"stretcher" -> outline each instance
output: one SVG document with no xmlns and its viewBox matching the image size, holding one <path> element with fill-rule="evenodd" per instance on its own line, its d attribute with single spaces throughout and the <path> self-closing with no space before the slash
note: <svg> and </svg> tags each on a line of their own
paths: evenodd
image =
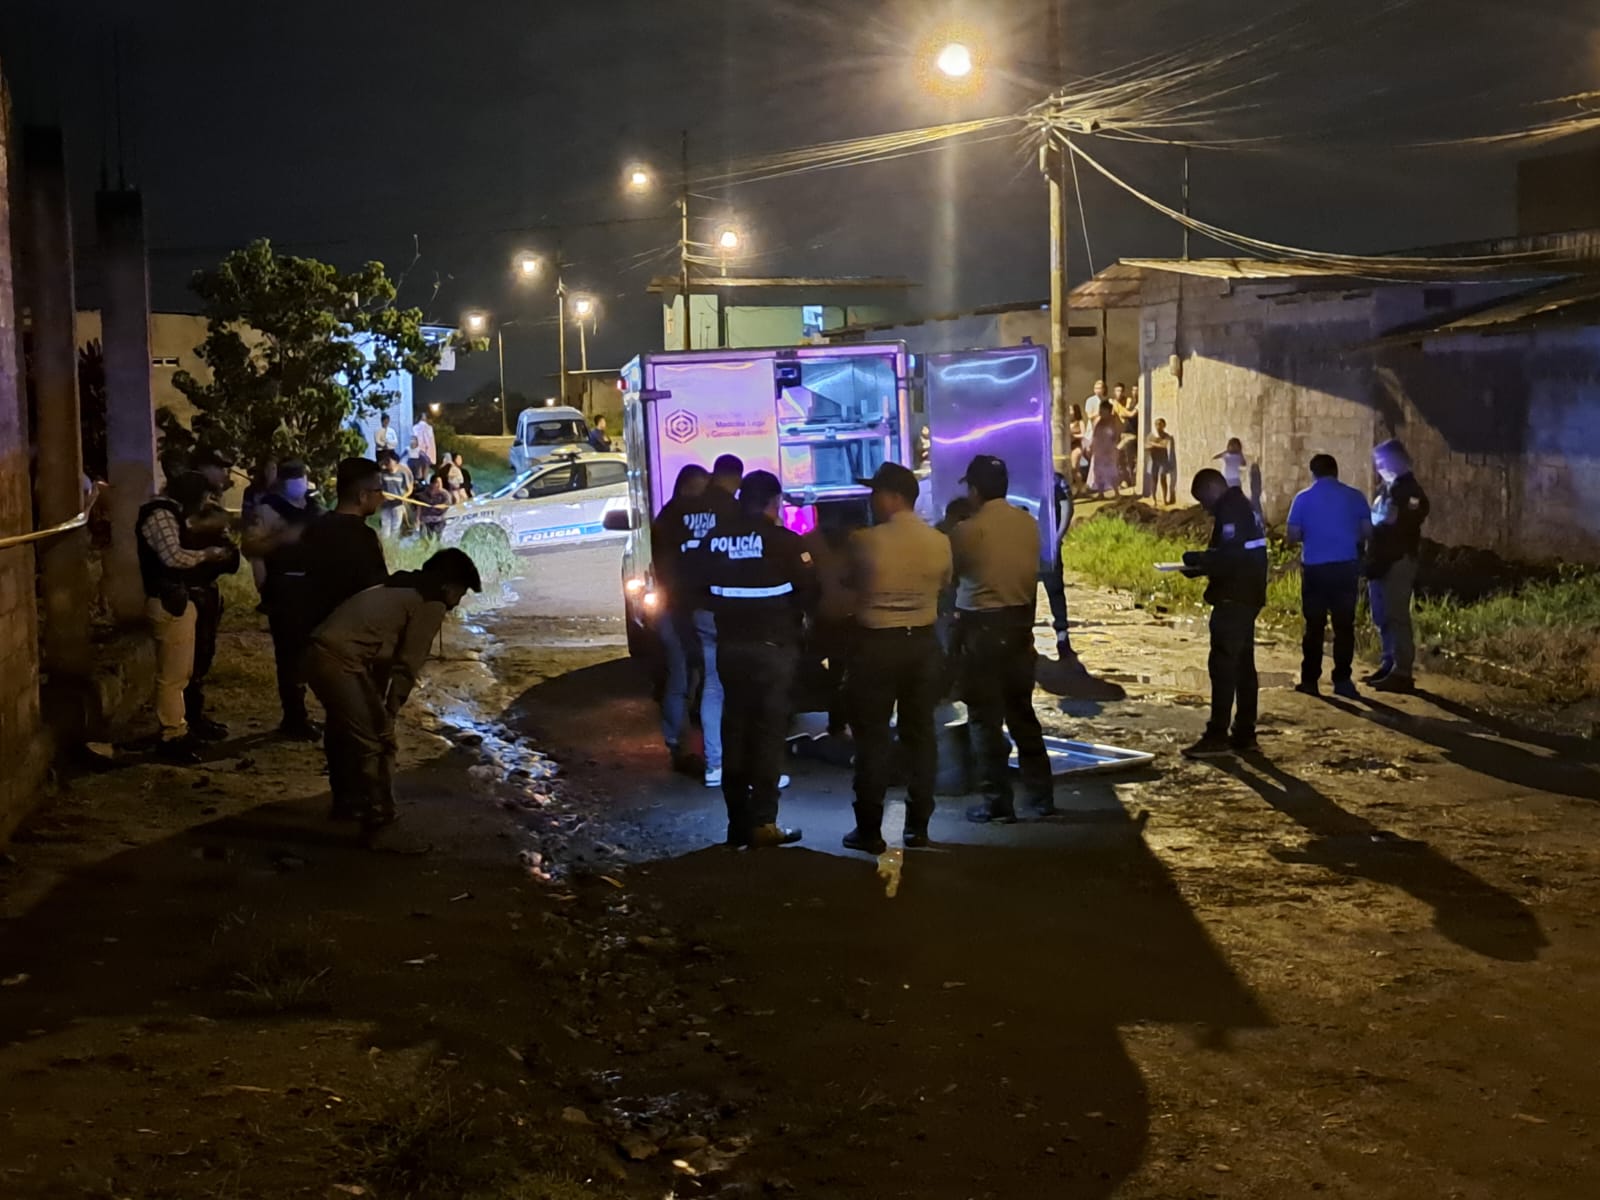
<svg viewBox="0 0 1600 1200">
<path fill-rule="evenodd" d="M 1151 753 L 1067 738 L 1048 736 L 1044 737 L 1055 778 L 1112 774 L 1146 768 L 1156 761 Z M 964 795 L 972 792 L 972 757 L 968 725 L 964 712 L 953 706 L 940 710 L 937 728 L 938 750 L 937 792 L 942 795 Z M 793 720 L 788 741 L 791 755 L 848 768 L 851 764 L 847 741 L 827 736 L 827 713 L 800 713 Z M 1010 758 L 1010 767 L 1017 770 L 1018 760 L 1014 749 Z"/>
</svg>

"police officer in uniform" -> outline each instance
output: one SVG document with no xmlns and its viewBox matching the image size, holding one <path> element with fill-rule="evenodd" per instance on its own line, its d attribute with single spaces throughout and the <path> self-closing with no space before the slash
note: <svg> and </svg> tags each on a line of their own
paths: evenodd
<svg viewBox="0 0 1600 1200">
<path fill-rule="evenodd" d="M 722 717 L 722 788 L 728 812 L 728 846 L 774 847 L 799 841 L 802 834 L 777 824 L 781 772 L 790 715 L 791 694 L 797 671 L 802 615 L 813 599 L 815 588 L 811 558 L 798 536 L 779 524 L 781 485 L 773 473 L 758 470 L 744 476 L 739 490 L 737 515 L 717 523 L 694 554 L 694 568 L 703 590 L 705 607 L 714 617 L 719 672 L 725 695 Z"/>
<path fill-rule="evenodd" d="M 685 465 L 679 472 L 671 499 L 661 509 L 652 525 L 650 544 L 654 579 L 658 592 L 664 596 L 665 609 L 657 625 L 666 661 L 666 679 L 661 702 L 663 739 L 675 770 L 688 774 L 704 774 L 705 761 L 696 762 L 682 744 L 688 733 L 691 690 L 689 668 L 698 644 L 694 626 L 694 593 L 682 569 L 684 554 L 693 552 L 717 521 L 718 513 L 732 513 L 734 499 L 720 489 L 710 496 L 710 473 L 699 465 Z"/>
<path fill-rule="evenodd" d="M 974 514 L 956 526 L 950 535 L 958 587 L 956 600 L 962 683 L 985 801 L 966 812 L 971 821 L 1010 823 L 1016 819 L 1009 773 L 1007 731 L 1016 745 L 1028 805 L 1038 816 L 1055 813 L 1052 772 L 1039 721 L 1032 705 L 1036 657 L 1033 632 L 1041 554 L 1040 533 L 1037 521 L 1008 502 L 1009 472 L 1004 461 L 988 454 L 973 458 L 964 477 Z"/>
<path fill-rule="evenodd" d="M 1372 536 L 1366 563 L 1370 607 L 1381 637 L 1382 661 L 1379 669 L 1365 680 L 1378 691 L 1404 693 L 1414 691 L 1414 636 L 1411 611 L 1423 526 L 1430 512 L 1430 501 L 1413 474 L 1411 460 L 1403 443 L 1393 438 L 1373 449 L 1373 465 L 1382 483 L 1371 505 Z"/>
<path fill-rule="evenodd" d="M 937 751 L 933 716 L 943 688 L 943 657 L 935 630 L 940 593 L 953 577 L 950 540 L 914 512 L 920 486 L 914 473 L 899 464 L 884 463 L 869 482 L 875 526 L 855 533 L 851 540 L 851 579 L 856 595 L 856 625 L 848 687 L 856 748 L 854 785 L 856 826 L 842 841 L 850 849 L 881 855 L 887 847 L 880 833 L 884 799 L 889 784 L 893 743 L 889 720 L 898 712 L 896 726 L 908 763 L 908 801 L 904 840 L 908 847 L 926 846 L 934 803 Z"/>
<path fill-rule="evenodd" d="M 189 727 L 187 693 L 195 666 L 197 614 L 196 594 L 213 585 L 218 574 L 238 569 L 238 552 L 228 543 L 198 546 L 189 525 L 207 508 L 211 488 L 199 473 L 185 472 L 170 481 L 164 494 L 143 505 L 136 518 L 138 562 L 152 628 L 157 645 L 156 715 L 161 729 L 159 754 L 173 763 L 195 763 L 201 760 L 193 744 L 203 731 Z"/>
<path fill-rule="evenodd" d="M 282 720 L 278 730 L 282 736 L 301 741 L 319 741 L 323 733 L 307 713 L 301 662 L 313 629 L 314 600 L 301 539 L 308 526 L 323 514 L 322 506 L 309 495 L 309 481 L 304 463 L 288 462 L 281 465 L 275 490 L 266 494 L 257 509 L 255 523 L 245 538 L 245 554 L 265 559 L 264 599 L 273 643 Z"/>
<path fill-rule="evenodd" d="M 189 594 L 196 610 L 194 661 L 190 681 L 184 693 L 187 722 L 190 734 L 201 741 L 220 741 L 228 736 L 227 726 L 206 714 L 205 682 L 215 658 L 224 606 L 218 579 L 239 569 L 239 556 L 230 535 L 230 522 L 222 500 L 230 482 L 232 463 L 217 450 L 198 452 L 191 461 L 191 472 L 205 482 L 206 498 L 200 509 L 186 521 L 183 544 L 199 549 L 221 548 L 226 555 L 194 575 Z"/>
<path fill-rule="evenodd" d="M 1220 471 L 1209 468 L 1196 473 L 1190 492 L 1213 517 L 1214 525 L 1208 549 L 1184 553 L 1185 574 L 1191 577 L 1204 576 L 1209 580 L 1203 599 L 1211 605 L 1209 670 L 1212 690 L 1211 719 L 1201 740 L 1181 751 L 1188 758 L 1205 758 L 1257 751 L 1258 678 L 1255 663 L 1254 626 L 1260 610 L 1265 605 L 1268 569 L 1267 542 L 1259 515 L 1239 486 L 1230 486 Z"/>
</svg>

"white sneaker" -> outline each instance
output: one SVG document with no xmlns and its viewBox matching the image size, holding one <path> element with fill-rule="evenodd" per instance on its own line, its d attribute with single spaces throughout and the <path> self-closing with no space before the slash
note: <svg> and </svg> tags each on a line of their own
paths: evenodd
<svg viewBox="0 0 1600 1200">
<path fill-rule="evenodd" d="M 707 788 L 718 788 L 722 786 L 723 778 L 723 772 L 721 768 L 709 769 L 705 772 L 704 783 Z"/>
</svg>

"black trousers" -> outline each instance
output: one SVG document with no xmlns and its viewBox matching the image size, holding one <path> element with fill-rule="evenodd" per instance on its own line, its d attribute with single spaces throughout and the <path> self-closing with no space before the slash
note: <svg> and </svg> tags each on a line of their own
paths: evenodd
<svg viewBox="0 0 1600 1200">
<path fill-rule="evenodd" d="M 1046 804 L 1053 802 L 1053 776 L 1040 725 L 1032 704 L 1037 654 L 1033 643 L 1033 608 L 1018 608 L 959 614 L 962 667 L 962 694 L 966 702 L 982 792 L 993 813 L 1013 813 L 1014 800 L 1008 765 L 1010 746 L 1006 733 L 1016 745 L 1024 788 L 1031 802 Z"/>
<path fill-rule="evenodd" d="M 791 710 L 791 695 L 798 666 L 799 648 L 791 643 L 723 640 L 719 637 L 717 669 L 724 691 L 722 723 L 723 785 L 730 835 L 745 835 L 760 826 L 777 822 L 781 777 Z"/>
<path fill-rule="evenodd" d="M 312 629 L 308 615 L 309 606 L 304 577 L 278 577 L 269 579 L 267 600 L 269 628 L 273 642 L 277 681 L 283 724 L 287 726 L 303 725 L 308 719 L 305 698 L 306 689 L 302 661 L 310 644 Z"/>
<path fill-rule="evenodd" d="M 1058 645 L 1069 645 L 1069 620 L 1064 575 L 1064 565 L 1059 554 L 1051 567 L 1039 573 L 1039 579 L 1045 590 L 1052 615 L 1052 622 Z"/>
<path fill-rule="evenodd" d="M 1210 620 L 1210 641 L 1209 670 L 1212 692 L 1211 718 L 1206 731 L 1208 736 L 1226 737 L 1231 729 L 1234 737 L 1243 738 L 1255 735 L 1258 712 L 1258 678 L 1256 669 L 1254 636 L 1258 607 L 1225 601 L 1214 606 Z"/>
<path fill-rule="evenodd" d="M 352 667 L 314 645 L 302 659 L 310 685 L 327 712 L 324 740 L 335 812 L 359 816 L 369 824 L 380 824 L 394 816 L 393 782 L 396 747 L 393 721 L 384 702 L 386 683 L 369 672 Z"/>
<path fill-rule="evenodd" d="M 1307 683 L 1317 682 L 1321 674 L 1325 629 L 1330 617 L 1333 629 L 1333 683 L 1351 680 L 1355 645 L 1355 622 L 1360 585 L 1360 574 L 1358 561 L 1306 565 L 1302 570 L 1302 608 L 1305 624 L 1301 680 Z"/>
<path fill-rule="evenodd" d="M 830 621 L 818 621 L 815 627 L 813 645 L 817 654 L 827 660 L 826 678 L 827 692 L 828 732 L 831 736 L 843 736 L 850 731 L 852 720 L 852 704 L 850 696 L 851 658 L 855 646 L 856 628 L 850 622 Z"/>
<path fill-rule="evenodd" d="M 223 610 L 223 602 L 219 587 L 214 583 L 205 587 L 190 589 L 190 598 L 196 609 L 194 661 L 190 681 L 184 692 L 186 718 L 191 725 L 204 716 L 205 702 L 205 679 L 214 661 Z"/>
<path fill-rule="evenodd" d="M 880 829 L 885 798 L 893 770 L 894 735 L 890 727 L 891 718 L 898 711 L 896 727 L 907 765 L 907 830 L 925 832 L 935 807 L 934 788 L 937 768 L 934 711 L 943 690 L 943 655 L 932 626 L 913 629 L 856 631 L 850 680 L 850 722 L 855 738 L 854 810 L 858 829 L 872 834 Z"/>
</svg>

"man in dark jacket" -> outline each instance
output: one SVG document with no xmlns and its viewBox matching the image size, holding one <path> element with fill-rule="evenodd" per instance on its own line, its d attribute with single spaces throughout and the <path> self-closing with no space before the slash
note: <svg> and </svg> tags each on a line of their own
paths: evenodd
<svg viewBox="0 0 1600 1200">
<path fill-rule="evenodd" d="M 667 675 L 662 700 L 662 734 L 676 771 L 700 773 L 706 768 L 703 760 L 695 761 L 682 744 L 688 733 L 690 696 L 689 665 L 697 646 L 693 617 L 695 596 L 682 570 L 684 553 L 698 548 L 701 540 L 714 525 L 723 501 L 707 496 L 711 473 L 699 465 L 687 465 L 679 471 L 672 498 L 663 506 L 652 526 L 650 544 L 656 594 L 664 599 L 656 622 L 666 661 Z"/>
<path fill-rule="evenodd" d="M 713 613 L 700 597 L 696 603 L 692 621 L 703 671 L 700 705 L 701 728 L 704 736 L 705 764 L 704 783 L 707 788 L 721 788 L 723 784 L 723 752 L 721 731 L 725 697 L 719 664 L 717 626 Z M 744 477 L 743 461 L 736 456 L 724 453 L 714 461 L 708 486 L 704 498 L 707 508 L 714 516 L 713 525 L 739 516 L 739 507 L 735 499 Z"/>
<path fill-rule="evenodd" d="M 802 616 L 816 594 L 812 560 L 798 536 L 779 523 L 781 484 L 771 472 L 755 471 L 743 477 L 738 496 L 739 514 L 719 523 L 692 554 L 689 566 L 703 586 L 706 607 L 715 620 L 719 672 L 725 693 L 722 721 L 722 788 L 728 813 L 728 846 L 769 847 L 800 841 L 801 832 L 777 825 L 781 773 L 798 659 Z"/>
<path fill-rule="evenodd" d="M 378 463 L 361 457 L 342 460 L 337 469 L 337 504 L 333 510 L 311 524 L 302 535 L 302 552 L 307 579 L 307 621 L 312 631 L 346 599 L 367 588 L 383 584 L 389 577 L 381 539 L 369 522 L 384 502 L 384 481 Z"/>
<path fill-rule="evenodd" d="M 1415 478 L 1406 448 L 1399 440 L 1390 439 L 1374 449 L 1372 462 L 1381 482 L 1371 508 L 1372 532 L 1366 566 L 1370 608 L 1381 637 L 1382 659 L 1379 669 L 1364 680 L 1380 692 L 1404 692 L 1414 691 L 1414 639 L 1411 608 L 1423 527 L 1431 509 L 1428 498 Z"/>
<path fill-rule="evenodd" d="M 321 729 L 309 717 L 305 702 L 305 685 L 301 677 L 301 660 L 312 632 L 311 607 L 302 539 L 307 528 L 324 513 L 319 503 L 309 495 L 309 481 L 304 463 L 290 461 L 280 465 L 277 486 L 264 497 L 244 538 L 246 555 L 265 559 L 266 576 L 264 597 L 273 644 L 282 717 L 279 734 L 295 740 L 314 741 L 321 739 Z"/>
<path fill-rule="evenodd" d="M 1258 680 L 1255 663 L 1254 622 L 1265 603 L 1268 568 L 1267 541 L 1258 513 L 1238 486 L 1229 486 L 1220 471 L 1209 468 L 1196 473 L 1191 490 L 1194 497 L 1213 517 L 1214 525 L 1208 549 L 1184 553 L 1185 575 L 1208 577 L 1204 600 L 1211 605 L 1209 670 L 1212 690 L 1211 718 L 1201 739 L 1181 752 L 1188 758 L 1202 758 L 1257 751 Z"/>
</svg>

